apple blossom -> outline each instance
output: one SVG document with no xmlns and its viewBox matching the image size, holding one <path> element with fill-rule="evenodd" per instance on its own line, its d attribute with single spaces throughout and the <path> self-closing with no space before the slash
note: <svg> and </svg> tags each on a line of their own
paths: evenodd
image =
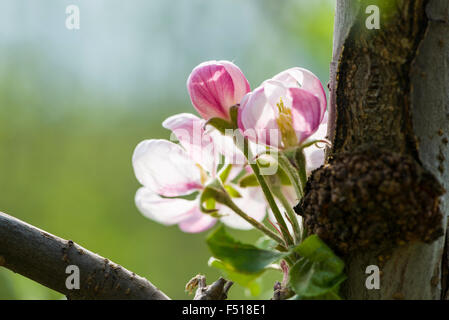
<svg viewBox="0 0 449 320">
<path fill-rule="evenodd" d="M 301 68 L 291 68 L 264 82 L 257 88 L 248 94 L 242 99 L 238 117 L 238 124 L 243 133 L 248 139 L 274 147 L 284 149 L 298 146 L 315 132 L 323 120 L 326 109 L 326 98 L 324 90 L 318 78 L 309 71 Z"/>
<path fill-rule="evenodd" d="M 178 224 L 181 230 L 185 232 L 201 232 L 213 226 L 216 222 L 216 218 L 202 212 L 198 196 L 192 200 L 187 197 L 201 192 L 216 174 L 217 163 L 214 159 L 216 152 L 214 148 L 214 140 L 204 128 L 204 120 L 188 114 L 181 114 L 168 118 L 164 123 L 164 127 L 171 129 L 176 135 L 181 144 L 176 144 L 166 140 L 153 139 L 142 141 L 136 148 L 133 155 L 133 166 L 136 177 L 143 186 L 137 191 L 135 199 L 138 208 L 146 217 L 166 225 Z M 227 181 L 225 186 L 232 188 L 238 196 L 233 199 L 234 203 L 256 220 L 261 221 L 266 215 L 266 204 L 260 192 L 255 188 L 242 188 Z M 216 203 L 215 207 L 218 211 L 221 221 L 231 227 L 239 229 L 248 229 L 253 228 L 250 224 L 223 205 Z M 230 175 L 229 180 L 234 179 Z"/>
<path fill-rule="evenodd" d="M 234 64 L 228 61 L 208 61 L 202 63 L 193 69 L 187 81 L 187 87 L 190 97 L 192 103 L 195 108 L 204 119 L 208 120 L 212 118 L 221 118 L 226 120 L 230 120 L 229 109 L 233 106 L 239 104 L 243 96 L 251 90 L 248 82 L 241 70 Z"/>
</svg>

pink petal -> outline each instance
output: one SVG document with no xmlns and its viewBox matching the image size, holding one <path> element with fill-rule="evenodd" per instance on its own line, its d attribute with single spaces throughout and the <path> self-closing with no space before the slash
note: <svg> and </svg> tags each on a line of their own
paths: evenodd
<svg viewBox="0 0 449 320">
<path fill-rule="evenodd" d="M 327 104 L 327 100 L 325 91 L 319 79 L 313 73 L 308 70 L 303 68 L 295 67 L 284 71 L 273 77 L 273 79 L 283 82 L 286 86 L 291 88 L 298 87 L 304 89 L 317 96 L 320 101 L 320 121 L 323 119 Z"/>
<path fill-rule="evenodd" d="M 177 224 L 190 218 L 195 209 L 198 205 L 197 201 L 189 201 L 184 199 L 174 198 L 163 198 L 152 191 L 142 186 L 137 192 L 135 198 L 136 205 L 143 215 L 159 223 L 166 225 L 170 225 Z"/>
<path fill-rule="evenodd" d="M 328 123 L 328 112 L 326 112 L 318 128 L 315 133 L 308 138 L 309 141 L 316 140 L 321 140 L 326 139 Z"/>
<path fill-rule="evenodd" d="M 292 98 L 292 112 L 293 126 L 297 135 L 299 142 L 302 142 L 315 132 L 318 128 L 320 124 L 322 118 L 321 117 L 320 102 L 318 97 L 307 91 L 303 89 L 297 88 L 290 88 L 289 91 Z"/>
<path fill-rule="evenodd" d="M 186 195 L 202 188 L 199 169 L 182 148 L 178 145 L 165 140 L 159 140 L 153 139 L 140 142 L 134 152 L 132 160 L 135 174 L 140 183 L 152 191 L 158 194 L 169 197 L 174 196 Z"/>
<path fill-rule="evenodd" d="M 217 219 L 210 216 L 210 215 L 203 213 L 197 208 L 191 212 L 190 218 L 183 221 L 179 224 L 180 229 L 184 232 L 191 233 L 198 233 L 206 230 L 214 226 L 217 221 Z"/>
<path fill-rule="evenodd" d="M 187 81 L 187 88 L 193 105 L 203 118 L 207 120 L 213 117 L 217 117 L 225 119 L 229 119 L 229 108 L 238 103 L 245 93 L 249 91 L 249 84 L 239 68 L 230 62 L 224 61 L 208 61 L 201 64 L 194 68 Z"/>
<path fill-rule="evenodd" d="M 280 145 L 281 143 L 277 121 L 277 115 L 275 110 L 269 99 L 273 97 L 271 94 L 268 98 L 265 92 L 265 87 L 261 86 L 245 96 L 242 100 L 238 116 L 238 125 L 243 134 L 255 143 L 268 145 L 276 147 Z"/>
<path fill-rule="evenodd" d="M 240 68 L 231 62 L 222 60 L 218 62 L 218 63 L 224 66 L 231 77 L 234 85 L 234 105 L 240 103 L 241 99 L 244 97 L 246 93 L 250 92 L 250 86 L 246 78 Z"/>
</svg>

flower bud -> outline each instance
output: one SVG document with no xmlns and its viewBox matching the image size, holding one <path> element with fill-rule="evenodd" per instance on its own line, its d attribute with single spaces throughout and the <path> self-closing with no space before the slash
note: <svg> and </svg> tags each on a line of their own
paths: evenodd
<svg viewBox="0 0 449 320">
<path fill-rule="evenodd" d="M 229 110 L 232 106 L 239 104 L 243 96 L 251 90 L 248 82 L 240 69 L 235 65 L 228 61 L 208 61 L 201 64 L 194 68 L 187 81 L 187 87 L 192 103 L 195 108 L 204 119 L 208 120 L 216 117 L 228 120 L 230 119 Z"/>
</svg>

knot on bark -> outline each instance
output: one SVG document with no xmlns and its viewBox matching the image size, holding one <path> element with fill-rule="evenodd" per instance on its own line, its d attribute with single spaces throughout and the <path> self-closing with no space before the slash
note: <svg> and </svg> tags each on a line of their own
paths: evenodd
<svg viewBox="0 0 449 320">
<path fill-rule="evenodd" d="M 305 196 L 295 208 L 296 212 L 303 217 L 309 231 L 318 235 L 338 253 L 343 255 L 362 250 L 388 250 L 411 241 L 421 241 L 429 243 L 435 240 L 443 234 L 442 217 L 439 207 L 439 198 L 445 191 L 433 175 L 427 171 L 410 156 L 388 152 L 372 151 L 338 155 L 330 159 L 328 163 L 313 172 L 306 185 Z"/>
</svg>

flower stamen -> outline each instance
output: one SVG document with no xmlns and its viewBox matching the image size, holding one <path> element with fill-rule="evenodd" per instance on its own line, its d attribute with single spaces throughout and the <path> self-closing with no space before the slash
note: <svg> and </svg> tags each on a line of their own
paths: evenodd
<svg viewBox="0 0 449 320">
<path fill-rule="evenodd" d="M 202 166 L 196 163 L 195 165 L 199 168 L 200 172 L 200 180 L 202 185 L 204 186 L 206 183 L 208 179 L 208 175 L 206 171 L 202 168 Z"/>
<path fill-rule="evenodd" d="M 280 98 L 280 102 L 277 105 L 279 114 L 276 120 L 281 134 L 281 139 L 283 143 L 285 148 L 296 146 L 298 142 L 295 131 L 293 127 L 293 123 L 291 109 L 286 107 L 283 102 L 282 98 Z"/>
</svg>

